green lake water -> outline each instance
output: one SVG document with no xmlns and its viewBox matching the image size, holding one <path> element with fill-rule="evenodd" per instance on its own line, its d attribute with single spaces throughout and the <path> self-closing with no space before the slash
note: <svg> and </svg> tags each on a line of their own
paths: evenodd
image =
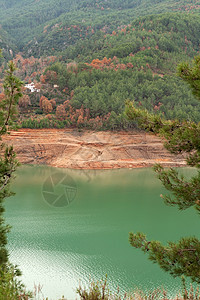
<svg viewBox="0 0 200 300">
<path fill-rule="evenodd" d="M 175 208 L 164 205 L 159 195 L 166 192 L 151 169 L 143 169 L 98 171 L 62 170 L 45 166 L 23 166 L 18 171 L 13 185 L 13 189 L 16 195 L 6 200 L 6 221 L 13 226 L 9 239 L 10 260 L 21 268 L 23 274 L 22 278 L 28 288 L 33 289 L 34 284 L 43 286 L 43 294 L 50 299 L 56 299 L 64 294 L 67 299 L 76 299 L 75 291 L 80 281 L 83 285 L 88 283 L 90 279 L 99 280 L 107 275 L 110 288 L 116 290 L 118 285 L 121 291 L 129 291 L 137 287 L 144 290 L 156 288 L 162 286 L 174 293 L 179 289 L 180 281 L 163 272 L 157 265 L 151 263 L 142 252 L 130 246 L 128 240 L 128 233 L 140 231 L 147 233 L 148 239 L 160 240 L 166 242 L 172 240 L 176 241 L 183 236 L 195 235 L 199 238 L 199 217 L 193 208 L 185 211 L 179 211 Z M 179 171 L 189 176 L 191 170 L 183 169 Z"/>
</svg>

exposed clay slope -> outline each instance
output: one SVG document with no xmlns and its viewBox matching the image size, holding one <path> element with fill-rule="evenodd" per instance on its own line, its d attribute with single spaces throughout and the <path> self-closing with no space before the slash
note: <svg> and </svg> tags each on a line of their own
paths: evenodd
<svg viewBox="0 0 200 300">
<path fill-rule="evenodd" d="M 160 163 L 166 166 L 184 166 L 185 162 L 182 156 L 175 156 L 169 153 L 163 146 L 161 139 L 153 135 L 137 132 L 101 132 L 87 131 L 79 132 L 78 130 L 66 129 L 38 129 L 22 129 L 18 131 L 12 131 L 11 134 L 4 137 L 4 141 L 9 144 L 13 144 L 18 158 L 21 163 L 30 164 L 45 164 L 57 167 L 80 169 L 100 169 L 123 168 L 130 168 L 151 166 L 155 163 Z"/>
</svg>

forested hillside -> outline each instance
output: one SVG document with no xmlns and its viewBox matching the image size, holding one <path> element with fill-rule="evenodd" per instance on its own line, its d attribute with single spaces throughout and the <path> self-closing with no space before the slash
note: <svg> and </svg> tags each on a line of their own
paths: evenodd
<svg viewBox="0 0 200 300">
<path fill-rule="evenodd" d="M 145 108 L 152 112 L 163 114 L 167 118 L 174 118 L 192 120 L 196 122 L 200 121 L 200 105 L 188 88 L 176 75 L 176 65 L 182 61 L 189 61 L 199 53 L 200 45 L 199 33 L 200 29 L 200 1 L 155 1 L 78 1 L 26 1 L 0 1 L 5 9 L 1 12 L 2 36 L 1 40 L 4 50 L 4 58 L 13 57 L 18 69 L 18 76 L 27 83 L 34 82 L 35 92 L 25 89 L 25 95 L 20 101 L 19 106 L 21 116 L 19 120 L 21 127 L 55 127 L 74 126 L 101 129 L 129 128 L 135 126 L 134 122 L 128 121 L 124 113 L 125 101 L 128 99 L 136 102 L 137 106 Z M 3 75 L 4 66 L 0 67 Z"/>
<path fill-rule="evenodd" d="M 36 0 L 0 0 L 0 7 L 2 7 L 0 14 L 0 23 L 2 28 L 10 38 L 15 40 L 15 44 L 19 51 L 25 50 L 25 55 L 55 55 L 58 50 L 63 51 L 70 45 L 74 45 L 78 40 L 89 40 L 93 34 L 99 32 L 110 33 L 118 27 L 130 23 L 135 18 L 143 15 L 159 13 L 169 11 L 186 11 L 188 12 L 199 11 L 200 5 L 200 0 L 136 0 L 138 1 L 128 0 L 124 1 L 120 0 L 87 0 L 83 1 L 79 0 Z"/>
</svg>

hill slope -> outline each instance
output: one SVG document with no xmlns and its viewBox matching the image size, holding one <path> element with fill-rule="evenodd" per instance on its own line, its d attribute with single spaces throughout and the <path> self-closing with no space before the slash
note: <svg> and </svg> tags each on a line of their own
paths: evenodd
<svg viewBox="0 0 200 300">
<path fill-rule="evenodd" d="M 128 123 L 123 113 L 126 99 L 135 100 L 137 105 L 152 111 L 164 114 L 166 118 L 174 118 L 191 120 L 200 122 L 200 105 L 188 88 L 176 75 L 176 65 L 182 61 L 189 60 L 199 52 L 200 41 L 199 37 L 200 27 L 200 14 L 174 13 L 168 13 L 141 17 L 126 25 L 121 26 L 110 34 L 102 32 L 96 33 L 88 41 L 81 40 L 60 53 L 59 58 L 53 57 L 46 58 L 49 66 L 44 73 L 44 64 L 42 60 L 33 57 L 26 59 L 18 55 L 16 62 L 19 68 L 18 75 L 27 81 L 35 81 L 36 85 L 40 80 L 40 96 L 36 93 L 30 93 L 31 105 L 29 103 L 29 114 L 26 114 L 27 109 L 22 102 L 21 111 L 25 118 L 32 117 L 27 120 L 22 120 L 22 127 L 55 127 L 74 126 L 94 128 L 128 128 L 136 125 Z"/>
<path fill-rule="evenodd" d="M 12 48 L 24 50 L 15 57 L 15 61 L 18 67 L 18 76 L 27 82 L 34 81 L 41 93 L 27 93 L 29 97 L 24 98 L 20 104 L 20 108 L 22 116 L 20 124 L 24 127 L 55 127 L 74 126 L 94 128 L 128 128 L 136 125 L 128 123 L 123 113 L 126 99 L 135 100 L 137 105 L 152 111 L 164 114 L 168 118 L 175 118 L 200 121 L 200 105 L 182 81 L 176 77 L 176 65 L 182 61 L 190 60 L 195 55 L 199 53 L 200 43 L 199 33 L 200 29 L 200 0 L 181 0 L 177 1 L 157 0 L 138 1 L 88 0 L 83 1 L 59 0 L 18 1 L 14 0 L 6 1 L 0 0 L 0 4 L 6 9 L 0 11 L 1 22 L 2 44 L 7 56 L 12 56 Z M 168 11 L 161 15 L 160 11 Z"/>
<path fill-rule="evenodd" d="M 120 0 L 115 1 L 113 0 L 87 0 L 83 1 L 79 0 L 71 1 L 73 0 L 37 0 L 39 1 L 31 0 L 0 0 L 0 6 L 4 8 L 0 11 L 1 26 L 14 40 L 19 50 L 24 50 L 26 54 L 32 55 L 55 54 L 55 48 L 60 51 L 65 50 L 68 46 L 76 43 L 80 38 L 88 40 L 94 33 L 102 30 L 109 34 L 119 26 L 129 23 L 133 18 L 144 15 L 169 11 L 178 11 L 182 10 L 193 11 L 199 10 L 200 0 L 181 0 L 177 1 L 173 0 L 136 0 L 138 1 L 128 0 L 124 1 Z M 73 32 L 67 29 L 73 25 Z"/>
</svg>

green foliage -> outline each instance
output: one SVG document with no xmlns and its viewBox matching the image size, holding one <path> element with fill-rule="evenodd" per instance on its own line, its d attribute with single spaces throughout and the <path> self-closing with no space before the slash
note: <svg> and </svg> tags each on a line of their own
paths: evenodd
<svg viewBox="0 0 200 300">
<path fill-rule="evenodd" d="M 26 293 L 24 284 L 19 280 L 19 276 L 21 276 L 21 273 L 17 267 L 10 264 L 7 264 L 6 268 L 4 268 L 0 267 L 0 300 L 28 300 L 33 295 L 29 292 L 27 292 Z"/>
<path fill-rule="evenodd" d="M 155 0 L 137 1 L 129 0 L 125 1 L 119 0 L 99 1 L 87 0 L 83 1 L 79 0 L 74 1 L 70 0 L 61 0 L 57 1 L 51 0 L 29 1 L 25 0 L 15 1 L 10 1 L 0 0 L 0 6 L 3 8 L 0 13 L 1 23 L 2 28 L 10 40 L 17 44 L 18 50 L 24 50 L 29 55 L 49 55 L 58 51 L 62 51 L 81 40 L 89 42 L 95 33 L 100 34 L 104 32 L 110 33 L 118 27 L 130 23 L 135 17 L 153 14 L 158 14 L 161 12 L 180 11 L 195 12 L 199 12 L 199 0 L 185 0 L 175 1 L 161 0 L 159 1 Z M 163 47 L 173 51 L 174 46 L 171 46 L 170 40 L 165 37 L 161 43 L 163 43 Z M 127 48 L 122 46 L 121 50 Z M 165 25 L 168 25 L 167 20 Z"/>
<path fill-rule="evenodd" d="M 200 121 L 200 105 L 188 90 L 186 86 L 178 79 L 174 76 L 166 76 L 163 78 L 158 76 L 154 76 L 152 70 L 143 71 L 135 68 L 131 69 L 120 70 L 110 69 L 111 70 L 103 69 L 92 69 L 80 71 L 76 74 L 66 71 L 66 66 L 63 64 L 61 68 L 56 71 L 56 80 L 53 84 L 58 83 L 59 89 L 56 98 L 60 97 L 60 93 L 65 88 L 69 94 L 73 91 L 74 95 L 71 101 L 73 108 L 80 109 L 82 105 L 90 110 L 91 117 L 101 116 L 113 111 L 118 115 L 124 111 L 126 98 L 135 99 L 136 105 L 148 109 L 148 111 L 154 112 L 156 108 L 168 118 L 175 118 Z M 62 96 L 59 101 L 64 101 L 67 95 L 64 92 Z M 55 66 L 52 66 L 47 69 L 55 72 Z M 190 103 L 188 103 L 188 98 L 190 99 Z"/>
<path fill-rule="evenodd" d="M 164 13 L 166 14 L 153 15 L 132 19 L 129 24 L 128 21 L 121 26 L 119 24 L 115 27 L 113 32 L 97 32 L 88 39 L 80 39 L 72 46 L 68 47 L 60 52 L 62 59 L 66 60 L 70 59 L 72 60 L 89 62 L 93 59 L 97 58 L 102 59 L 104 56 L 109 57 L 117 56 L 119 58 L 125 58 L 131 53 L 137 56 L 139 64 L 141 59 L 141 65 L 148 63 L 152 65 L 153 61 L 153 67 L 160 69 L 164 67 L 168 70 L 174 71 L 175 69 L 174 61 L 175 62 L 183 58 L 184 60 L 187 56 L 194 57 L 194 51 L 199 51 L 199 40 L 198 35 L 200 28 L 200 21 L 199 14 L 171 13 Z"/>
<path fill-rule="evenodd" d="M 64 8 L 70 10 L 70 20 L 60 15 L 60 22 L 48 24 L 41 36 L 38 40 L 33 39 L 31 43 L 26 44 L 23 52 L 36 55 L 47 54 L 59 54 L 56 63 L 51 63 L 42 76 L 46 78 L 46 85 L 42 81 L 41 93 L 49 99 L 55 98 L 57 106 L 69 100 L 74 110 L 83 108 L 90 110 L 90 119 L 103 118 L 108 114 L 115 114 L 115 118 L 111 117 L 111 123 L 107 122 L 106 126 L 100 127 L 106 129 L 125 129 L 130 127 L 123 113 L 126 99 L 135 100 L 136 106 L 149 111 L 162 114 L 165 118 L 200 122 L 200 104 L 187 87 L 176 75 L 175 66 L 182 60 L 190 60 L 199 50 L 200 14 L 183 13 L 177 12 L 146 16 L 142 16 L 134 20 L 129 13 L 123 21 L 117 19 L 115 8 L 119 6 L 124 8 L 118 13 L 125 13 L 126 7 L 122 1 L 101 3 L 105 7 L 114 9 L 110 18 L 111 9 L 107 10 L 96 9 L 93 1 L 80 2 L 76 1 L 68 8 Z M 33 74 L 36 73 L 34 79 L 39 81 L 40 76 L 44 66 L 44 58 L 37 60 L 31 56 L 29 63 L 24 59 L 19 66 L 24 69 L 23 77 L 26 81 L 33 80 Z M 141 9 L 141 14 L 144 14 L 146 7 L 151 12 L 160 8 L 166 8 L 166 1 L 149 1 L 143 3 L 143 13 L 140 1 L 131 1 L 125 4 L 133 10 Z M 73 11 L 76 7 L 79 13 L 84 9 L 84 14 L 90 11 L 90 15 L 101 12 L 101 23 L 98 18 L 93 18 L 94 26 L 83 17 L 84 22 L 66 23 L 74 18 Z M 178 9 L 190 11 L 190 2 L 196 9 L 199 3 L 191 1 L 183 1 L 179 3 L 172 1 L 170 9 Z M 38 114 L 42 112 L 38 110 L 39 104 L 39 98 L 31 94 L 32 112 Z M 13 2 L 10 6 L 5 4 L 10 16 L 22 3 Z M 45 9 L 44 1 L 40 1 L 40 3 L 36 2 L 31 6 L 33 11 L 40 5 Z M 50 5 L 59 10 L 59 6 L 55 2 L 50 1 Z M 24 8 L 25 12 L 30 11 L 30 6 L 26 2 Z M 47 18 L 52 14 L 47 6 Z M 94 63 L 99 60 L 103 63 L 99 65 Z M 50 61 L 55 62 L 55 57 Z M 107 22 L 113 23 L 107 26 Z M 32 18 L 37 18 L 34 14 Z M 102 25 L 102 20 L 106 22 Z M 114 23 L 110 22 L 112 18 Z M 52 113 L 56 111 L 55 107 Z"/>
<path fill-rule="evenodd" d="M 67 47 L 66 51 L 62 51 L 60 61 L 53 64 L 47 68 L 44 74 L 46 76 L 45 95 L 56 98 L 58 103 L 60 104 L 69 99 L 73 109 L 81 109 L 82 105 L 85 109 L 89 109 L 91 118 L 102 117 L 109 113 L 115 113 L 115 125 L 110 128 L 127 128 L 120 125 L 119 121 L 123 113 L 126 99 L 135 100 L 136 107 L 146 108 L 150 112 L 155 112 L 160 113 L 168 119 L 174 119 L 200 122 L 200 104 L 187 87 L 175 74 L 175 66 L 182 59 L 189 59 L 199 48 L 199 44 L 198 35 L 200 31 L 200 20 L 199 15 L 167 13 L 168 14 L 154 15 L 142 17 L 125 26 L 120 26 L 114 33 L 96 32 L 88 41 L 80 39 L 73 47 Z M 54 89 L 55 84 L 58 88 Z M 70 96 L 73 91 L 73 97 Z M 112 116 L 112 124 L 114 119 Z"/>
<path fill-rule="evenodd" d="M 183 275 L 188 277 L 195 282 L 200 283 L 200 242 L 196 237 L 183 238 L 177 243 L 169 242 L 167 246 L 163 246 L 159 241 L 147 241 L 146 236 L 141 233 L 130 233 L 129 240 L 132 246 L 136 248 L 140 248 L 143 252 L 148 253 L 150 260 L 159 264 L 162 269 L 168 272 L 174 277 Z M 143 110 L 135 108 L 133 103 L 128 102 L 126 112 L 129 118 L 138 122 L 138 125 L 144 129 L 164 137 L 167 141 L 165 147 L 171 152 L 176 154 L 181 153 L 187 155 L 187 164 L 200 169 L 200 123 L 196 124 L 192 122 L 168 121 L 159 116 L 153 115 Z M 182 210 L 193 206 L 200 212 L 200 171 L 197 171 L 197 175 L 187 180 L 174 169 L 165 170 L 159 164 L 154 168 L 165 188 L 171 192 L 171 195 L 161 196 L 167 205 L 175 205 Z M 200 87 L 200 81 L 195 81 L 194 75 L 200 66 L 200 59 L 196 58 L 193 66 L 187 73 L 188 65 L 182 64 L 179 68 L 179 73 L 184 80 L 192 87 L 195 95 L 198 95 L 198 91 Z"/>
<path fill-rule="evenodd" d="M 188 165 L 199 168 L 200 166 L 200 149 L 199 145 L 200 127 L 200 123 L 197 124 L 193 122 L 185 121 L 182 122 L 178 120 L 170 121 L 172 120 L 166 120 L 160 115 L 155 115 L 151 114 L 146 110 L 139 109 L 134 107 L 133 103 L 127 103 L 126 112 L 129 118 L 138 122 L 138 126 L 143 129 L 147 130 L 156 134 L 158 134 L 166 139 L 165 146 L 171 153 L 177 154 L 181 153 L 187 155 L 187 161 Z"/>
<path fill-rule="evenodd" d="M 0 103 L 0 136 L 8 131 L 7 130 L 7 125 L 12 126 L 15 119 L 16 111 L 16 103 L 17 105 L 19 99 L 22 95 L 21 90 L 22 84 L 23 84 L 19 78 L 14 75 L 15 67 L 13 62 L 11 61 L 8 65 L 9 68 L 5 77 L 3 86 L 4 90 L 4 94 L 5 96 Z"/>
<path fill-rule="evenodd" d="M 196 97 L 200 98 L 200 56 L 197 56 L 193 61 L 193 65 L 191 66 L 187 63 L 183 63 L 179 65 L 178 70 L 178 75 L 184 80 L 188 83 L 191 88 L 193 93 Z"/>
<path fill-rule="evenodd" d="M 200 255 L 200 242 L 197 238 L 193 237 L 187 238 L 183 238 L 177 243 L 169 242 L 167 246 L 163 246 L 160 242 L 156 241 L 147 241 L 145 235 L 141 233 L 135 233 L 137 234 L 130 233 L 129 237 L 129 241 L 132 246 L 136 248 L 140 248 L 144 253 L 148 253 L 150 260 L 157 264 L 165 271 L 169 273 L 173 276 L 180 276 L 184 275 L 190 277 L 192 281 L 200 283 L 200 276 L 199 271 L 200 267 L 200 263 L 199 259 Z"/>
<path fill-rule="evenodd" d="M 169 196 L 170 195 L 166 196 L 161 195 L 167 205 L 169 205 L 173 206 L 177 205 L 180 210 L 183 210 L 193 206 L 199 211 L 200 211 L 200 172 L 189 181 L 186 181 L 183 176 L 180 178 L 177 170 L 173 169 L 170 169 L 166 171 L 159 165 L 155 165 L 154 169 L 158 175 L 158 177 L 162 182 L 164 186 L 167 190 L 171 191 L 173 197 Z"/>
<path fill-rule="evenodd" d="M 39 120 L 35 119 L 32 119 L 30 118 L 23 121 L 22 122 L 21 127 L 24 128 L 38 129 L 45 128 L 63 128 L 68 127 L 69 123 L 67 120 L 58 120 L 54 118 L 55 119 L 50 120 L 46 118 L 43 118 Z"/>
<path fill-rule="evenodd" d="M 7 242 L 7 234 L 9 230 L 9 226 L 5 225 L 4 219 L 2 215 L 4 211 L 3 200 L 7 197 L 11 195 L 9 190 L 9 186 L 13 172 L 14 172 L 18 164 L 15 158 L 15 154 L 12 147 L 7 147 L 3 144 L 1 144 L 1 154 L 4 150 L 4 154 L 0 158 L 0 266 L 4 266 L 6 264 L 8 257 L 6 246 Z M 13 74 L 15 70 L 14 64 L 10 61 L 8 70 L 4 82 L 4 92 L 5 96 L 0 103 L 0 139 L 3 134 L 7 133 L 8 126 L 11 125 L 16 113 L 16 104 L 18 100 L 21 95 L 21 81 L 17 78 Z"/>
<path fill-rule="evenodd" d="M 18 165 L 18 163 L 15 157 L 15 152 L 13 151 L 13 147 L 8 147 L 1 142 L 0 163 L 0 299 L 4 300 L 5 299 L 11 300 L 18 299 L 27 299 L 28 294 L 24 292 L 24 287 L 18 278 L 20 274 L 19 270 L 13 266 L 8 263 L 8 252 L 6 247 L 7 243 L 7 233 L 9 232 L 10 228 L 5 222 L 3 215 L 4 210 L 4 199 L 12 195 L 12 192 L 10 192 L 10 183 L 13 177 L 13 173 Z M 8 129 L 12 127 L 14 119 L 15 121 L 16 110 L 16 106 L 19 99 L 22 95 L 21 92 L 22 82 L 14 75 L 15 67 L 12 61 L 8 66 L 8 70 L 4 80 L 4 96 L 0 103 L 0 140 L 3 134 L 8 133 Z"/>
<path fill-rule="evenodd" d="M 3 49 L 3 57 L 0 56 L 0 63 L 2 64 L 5 60 L 7 61 L 13 57 L 14 53 L 16 53 L 17 49 L 17 48 L 13 39 L 6 31 L 1 28 L 0 29 L 0 48 Z"/>
</svg>

